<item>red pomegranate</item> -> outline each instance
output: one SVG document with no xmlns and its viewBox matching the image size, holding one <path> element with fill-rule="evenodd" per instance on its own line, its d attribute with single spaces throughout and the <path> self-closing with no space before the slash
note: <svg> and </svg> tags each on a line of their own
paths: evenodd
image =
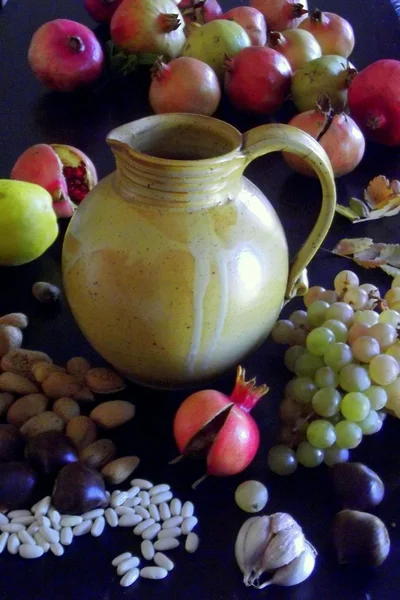
<svg viewBox="0 0 400 600">
<path fill-rule="evenodd" d="M 102 23 L 110 23 L 112 17 L 117 8 L 121 4 L 122 0 L 84 0 L 84 5 L 87 11 L 92 18 L 96 21 Z"/>
</svg>

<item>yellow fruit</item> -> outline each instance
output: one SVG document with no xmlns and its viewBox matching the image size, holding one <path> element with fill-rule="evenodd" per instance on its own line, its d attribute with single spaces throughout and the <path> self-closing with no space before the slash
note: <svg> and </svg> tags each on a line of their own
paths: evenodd
<svg viewBox="0 0 400 600">
<path fill-rule="evenodd" d="M 57 218 L 53 209 L 51 195 L 43 188 L 35 184 L 12 180 L 0 179 L 0 266 L 15 266 L 27 263 L 34 260 L 43 254 L 56 239 L 58 232 Z"/>
</svg>

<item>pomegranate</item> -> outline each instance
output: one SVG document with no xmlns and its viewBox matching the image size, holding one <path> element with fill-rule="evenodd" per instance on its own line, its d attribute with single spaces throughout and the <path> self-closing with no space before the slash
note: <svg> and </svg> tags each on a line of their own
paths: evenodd
<svg viewBox="0 0 400 600">
<path fill-rule="evenodd" d="M 122 0 L 84 0 L 84 5 L 87 11 L 92 18 L 96 21 L 102 23 L 110 23 L 112 17 L 117 8 L 121 4 Z"/>
<path fill-rule="evenodd" d="M 295 0 L 250 0 L 250 6 L 260 11 L 266 19 L 269 30 L 283 31 L 292 28 L 296 28 L 299 24 L 302 16 L 307 13 L 307 4 L 306 0 L 300 3 Z"/>
<path fill-rule="evenodd" d="M 42 25 L 34 34 L 30 43 L 28 54 L 29 63 L 39 81 L 51 89 L 70 93 L 79 87 L 93 82 L 100 77 L 105 59 L 100 44 L 92 31 L 84 25 L 67 19 L 56 19 Z"/>
<path fill-rule="evenodd" d="M 222 9 L 217 0 L 181 0 L 179 7 L 183 15 L 186 22 L 193 21 L 202 24 L 209 22 L 218 18 L 222 15 Z"/>
<path fill-rule="evenodd" d="M 353 29 L 349 22 L 342 17 L 334 13 L 327 12 L 323 12 L 317 9 L 310 13 L 308 17 L 299 24 L 299 28 L 309 31 L 317 40 L 322 50 L 322 54 L 335 55 L 339 55 L 347 58 L 352 53 L 355 43 L 355 38 Z"/>
<path fill-rule="evenodd" d="M 363 134 L 353 119 L 344 113 L 336 114 L 331 110 L 319 106 L 314 110 L 308 111 L 295 116 L 289 123 L 314 137 L 325 150 L 329 157 L 335 177 L 340 177 L 354 170 L 362 160 L 365 149 L 365 142 Z M 283 152 L 283 156 L 288 165 L 296 171 L 308 176 L 315 177 L 314 171 L 307 165 L 303 159 L 290 153 Z"/>
<path fill-rule="evenodd" d="M 255 8 L 244 6 L 240 6 L 230 10 L 222 15 L 220 18 L 223 19 L 231 20 L 242 26 L 247 32 L 253 46 L 264 46 L 267 41 L 267 27 L 265 19 L 262 13 Z"/>
<path fill-rule="evenodd" d="M 155 113 L 186 112 L 198 114 L 211 115 L 216 111 L 221 97 L 221 91 L 219 81 L 213 69 L 203 62 L 189 57 L 181 57 L 173 60 L 168 64 L 163 63 L 161 59 L 157 60 L 152 70 L 152 81 L 149 92 L 149 101 Z"/>
<path fill-rule="evenodd" d="M 400 61 L 392 59 L 382 59 L 371 64 L 361 71 L 353 80 L 349 89 L 348 102 L 351 114 L 368 138 L 378 143 L 390 146 L 400 146 Z"/>
<path fill-rule="evenodd" d="M 123 0 L 122 4 L 118 7 L 111 20 L 111 37 L 116 46 L 130 53 L 158 53 L 171 58 L 178 57 L 185 42 L 184 21 L 177 4 L 172 0 Z"/>
<path fill-rule="evenodd" d="M 205 390 L 192 394 L 181 404 L 174 418 L 173 431 L 175 440 L 179 450 L 183 456 L 195 456 L 202 455 L 206 457 L 207 474 L 217 476 L 225 476 L 237 474 L 246 468 L 252 461 L 259 447 L 259 431 L 256 423 L 249 413 L 259 400 L 263 396 L 269 391 L 266 384 L 256 388 L 255 379 L 245 382 L 245 371 L 242 367 L 238 367 L 235 388 L 229 397 L 217 390 Z"/>
<path fill-rule="evenodd" d="M 38 184 L 47 190 L 52 197 L 54 210 L 59 218 L 71 217 L 75 209 L 75 205 L 80 203 L 97 182 L 97 173 L 92 161 L 81 151 L 71 146 L 59 144 L 38 144 L 30 147 L 18 158 L 11 172 L 11 179 Z"/>
<path fill-rule="evenodd" d="M 298 29 L 290 29 L 283 32 L 270 31 L 268 46 L 286 57 L 290 64 L 293 72 L 308 62 L 322 55 L 321 49 L 316 39 L 309 32 Z"/>
<path fill-rule="evenodd" d="M 272 114 L 283 104 L 289 92 L 292 71 L 289 63 L 286 58 L 276 51 L 266 47 L 253 47 L 243 49 L 234 59 L 227 59 L 225 65 L 226 70 L 224 83 L 227 94 L 234 106 L 239 110 L 262 114 Z"/>
</svg>

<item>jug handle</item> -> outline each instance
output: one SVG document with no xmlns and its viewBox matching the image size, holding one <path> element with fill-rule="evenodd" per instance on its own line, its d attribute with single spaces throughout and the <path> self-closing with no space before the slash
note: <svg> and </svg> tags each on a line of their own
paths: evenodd
<svg viewBox="0 0 400 600">
<path fill-rule="evenodd" d="M 255 159 L 270 152 L 281 151 L 289 151 L 303 158 L 318 176 L 322 189 L 322 205 L 317 221 L 307 239 L 298 252 L 290 268 L 285 296 L 286 302 L 295 297 L 304 295 L 307 291 L 308 287 L 306 268 L 321 245 L 329 230 L 335 213 L 336 199 L 336 190 L 333 173 L 330 161 L 326 153 L 320 144 L 308 134 L 295 127 L 283 124 L 267 124 L 252 129 L 244 134 L 241 155 L 246 159 L 246 166 Z"/>
</svg>

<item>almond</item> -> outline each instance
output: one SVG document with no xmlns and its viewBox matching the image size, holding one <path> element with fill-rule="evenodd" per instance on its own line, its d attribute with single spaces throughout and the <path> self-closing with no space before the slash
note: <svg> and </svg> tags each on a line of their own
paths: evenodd
<svg viewBox="0 0 400 600">
<path fill-rule="evenodd" d="M 105 394 L 114 393 L 125 389 L 126 385 L 121 376 L 113 370 L 106 368 L 93 368 L 88 371 L 85 378 L 87 386 L 94 392 L 100 394 Z"/>
<path fill-rule="evenodd" d="M 30 394 L 22 397 L 15 401 L 10 407 L 7 413 L 7 422 L 20 428 L 23 424 L 33 417 L 47 410 L 48 400 L 43 394 L 37 393 L 39 394 Z"/>
<path fill-rule="evenodd" d="M 50 374 L 55 372 L 62 373 L 66 372 L 65 368 L 59 366 L 48 362 L 42 361 L 35 363 L 32 367 L 31 371 L 34 377 L 37 382 L 42 383 Z"/>
<path fill-rule="evenodd" d="M 69 420 L 66 427 L 66 433 L 79 452 L 91 444 L 96 440 L 97 434 L 96 425 L 93 420 L 86 416 L 80 415 L 81 416 L 74 417 Z"/>
<path fill-rule="evenodd" d="M 72 396 L 80 390 L 81 385 L 75 377 L 66 373 L 56 372 L 52 372 L 42 383 L 43 392 L 46 396 L 52 399 L 57 399 L 61 397 L 68 397 Z"/>
<path fill-rule="evenodd" d="M 136 456 L 125 456 L 108 463 L 105 467 L 102 468 L 101 473 L 109 484 L 118 485 L 127 479 L 138 466 L 141 460 Z"/>
<path fill-rule="evenodd" d="M 37 362 L 44 361 L 51 363 L 52 361 L 48 355 L 42 352 L 23 349 L 16 349 L 11 351 L 2 357 L 0 365 L 3 371 L 8 371 L 22 375 L 23 375 L 29 379 L 33 379 L 31 371 L 32 366 Z"/>
<path fill-rule="evenodd" d="M 7 354 L 11 350 L 16 349 L 21 347 L 23 339 L 23 335 L 20 329 L 10 325 L 6 325 L 2 324 L 4 325 L 0 325 L 0 355 L 1 357 Z"/>
<path fill-rule="evenodd" d="M 110 439 L 99 439 L 82 450 L 79 455 L 80 460 L 92 468 L 97 469 L 101 469 L 114 458 L 117 452 L 115 444 Z"/>
<path fill-rule="evenodd" d="M 56 414 L 62 418 L 65 423 L 69 421 L 74 417 L 80 416 L 80 408 L 77 402 L 71 398 L 65 397 L 61 397 L 54 403 L 52 409 Z"/>
<path fill-rule="evenodd" d="M 95 399 L 94 395 L 88 387 L 81 387 L 83 388 L 79 389 L 77 393 L 73 394 L 73 399 L 84 402 L 93 402 Z"/>
<path fill-rule="evenodd" d="M 72 357 L 67 363 L 67 372 L 75 377 L 81 381 L 84 381 L 87 373 L 91 367 L 88 361 L 83 357 Z"/>
<path fill-rule="evenodd" d="M 35 383 L 32 382 L 28 379 L 22 375 L 11 372 L 5 372 L 0 375 L 0 391 L 3 391 L 17 394 L 22 396 L 38 392 L 39 391 Z"/>
<path fill-rule="evenodd" d="M 127 401 L 117 400 L 113 400 L 101 404 L 94 408 L 90 414 L 91 419 L 100 426 L 106 429 L 111 429 L 119 426 L 127 422 L 133 418 L 135 414 L 135 406 Z"/>
<path fill-rule="evenodd" d="M 9 408 L 13 403 L 14 401 L 14 397 L 11 393 L 5 392 L 0 392 L 0 417 L 1 417 L 6 414 Z"/>
<path fill-rule="evenodd" d="M 58 431 L 62 432 L 64 428 L 64 423 L 62 419 L 52 411 L 47 411 L 39 414 L 33 417 L 24 423 L 20 430 L 24 436 L 29 438 L 41 433 L 48 431 Z"/>
<path fill-rule="evenodd" d="M 28 325 L 28 318 L 25 314 L 21 313 L 10 313 L 0 317 L 0 325 L 10 325 L 16 327 L 20 329 L 25 329 Z"/>
</svg>

